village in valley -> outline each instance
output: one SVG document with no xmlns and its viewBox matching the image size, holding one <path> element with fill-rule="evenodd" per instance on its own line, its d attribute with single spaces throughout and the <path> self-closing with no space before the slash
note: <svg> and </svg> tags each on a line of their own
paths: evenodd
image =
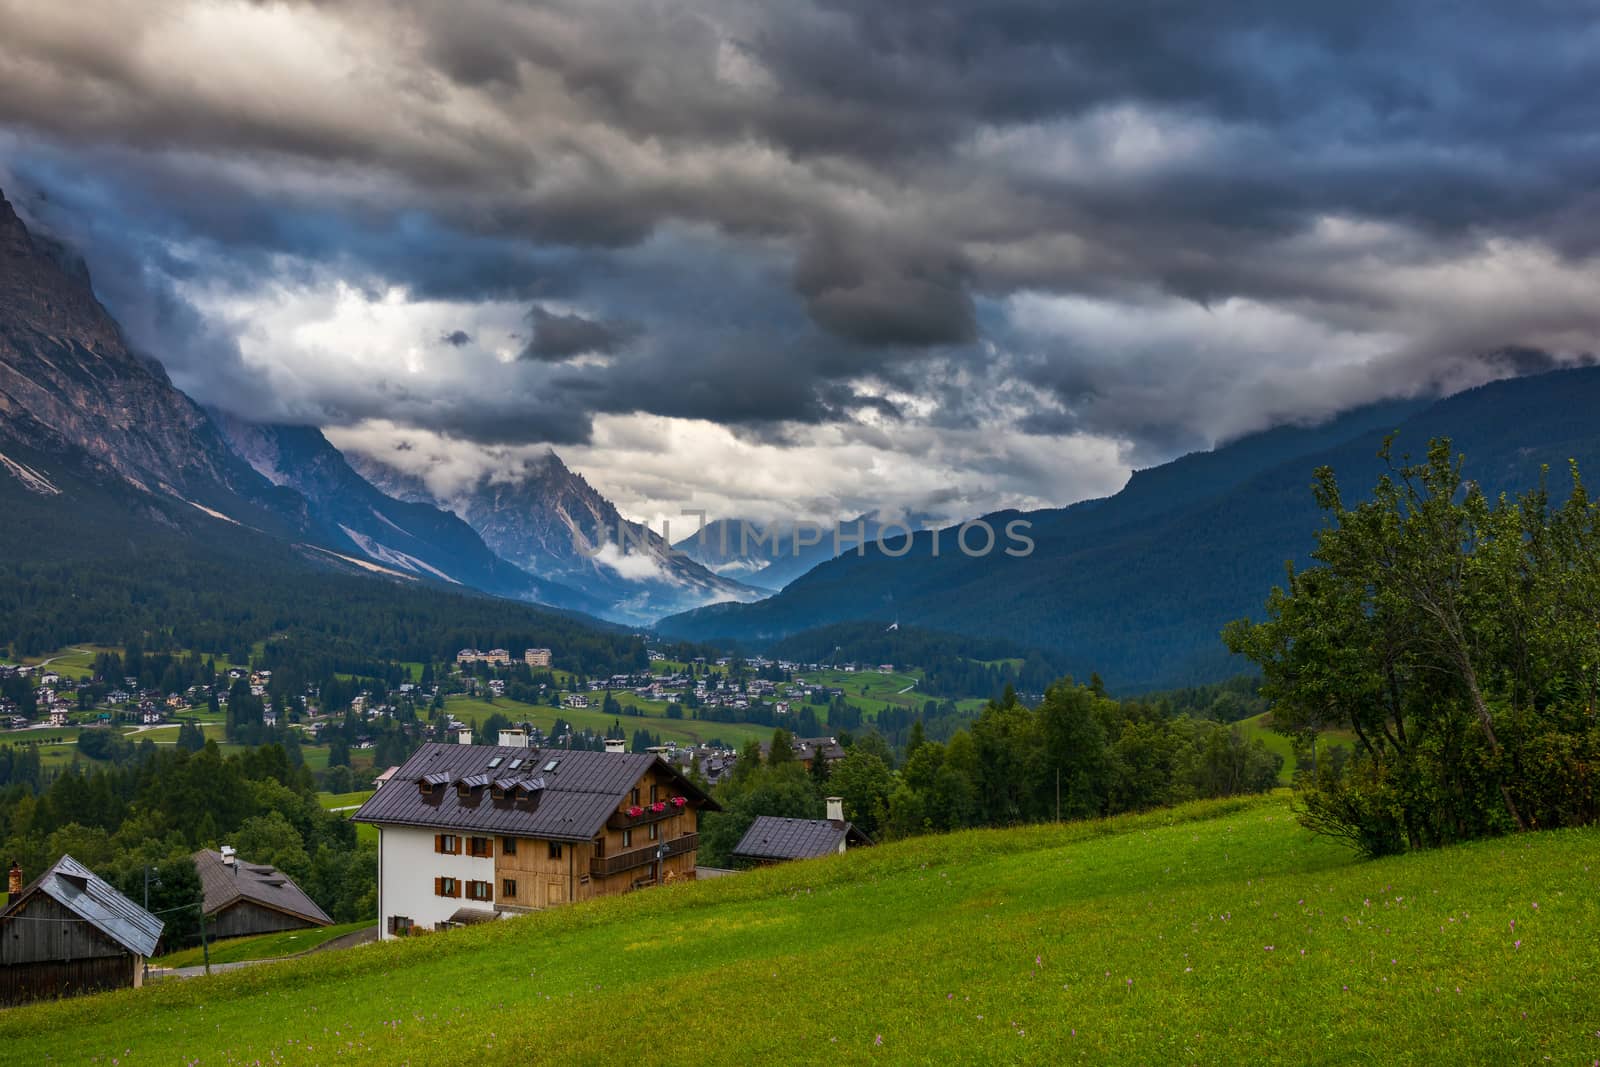
<svg viewBox="0 0 1600 1067">
<path fill-rule="evenodd" d="M 712 794 L 741 764 L 792 763 L 820 783 L 860 736 L 885 757 L 911 724 L 972 711 L 982 700 L 934 700 L 917 693 L 920 671 L 891 664 L 829 663 L 718 655 L 696 648 L 646 649 L 647 669 L 588 676 L 564 668 L 550 647 L 462 649 L 440 663 L 387 664 L 381 678 L 340 671 L 312 683 L 305 668 L 269 653 L 267 642 L 244 664 L 194 653 L 76 646 L 0 665 L 0 773 L 10 782 L 71 780 L 152 749 L 233 758 L 274 746 L 313 788 L 325 817 L 350 823 L 356 850 L 366 850 L 371 890 L 356 897 L 372 916 L 353 919 L 349 904 L 321 906 L 295 879 L 321 881 L 290 849 L 251 855 L 255 831 L 211 841 L 190 857 L 199 877 L 194 907 L 147 911 L 81 859 L 65 853 L 42 872 L 10 857 L 6 918 L 73 913 L 89 924 L 108 911 L 132 916 L 70 946 L 71 969 L 51 943 L 11 945 L 0 1000 L 12 1002 L 227 969 L 287 954 L 352 947 L 370 940 L 435 932 L 599 896 L 870 845 L 874 837 L 845 818 L 842 798 L 829 796 L 821 818 L 749 817 L 708 866 L 700 848 L 700 817 L 720 809 Z M 152 865 L 145 866 L 142 889 L 148 904 Z"/>
</svg>

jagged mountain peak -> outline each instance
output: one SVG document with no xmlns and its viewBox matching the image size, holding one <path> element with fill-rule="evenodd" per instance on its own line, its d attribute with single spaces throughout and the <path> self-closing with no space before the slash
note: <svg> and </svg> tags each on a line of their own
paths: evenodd
<svg viewBox="0 0 1600 1067">
<path fill-rule="evenodd" d="M 372 483 L 400 498 L 437 503 L 464 519 L 496 554 L 529 573 L 583 589 L 610 602 L 603 614 L 622 622 L 649 623 L 664 614 L 714 602 L 756 600 L 766 593 L 721 576 L 679 554 L 654 531 L 625 519 L 614 504 L 551 450 L 525 461 L 514 473 L 493 472 L 449 493 L 435 493 L 422 478 L 369 455 L 352 456 L 352 464 Z"/>
</svg>

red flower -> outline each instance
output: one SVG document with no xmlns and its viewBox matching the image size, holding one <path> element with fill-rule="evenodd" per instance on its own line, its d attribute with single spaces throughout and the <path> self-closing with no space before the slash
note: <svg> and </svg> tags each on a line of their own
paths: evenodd
<svg viewBox="0 0 1600 1067">
<path fill-rule="evenodd" d="M 686 797 L 679 795 L 681 796 L 675 796 L 671 798 L 671 802 L 678 807 L 683 807 L 686 803 Z"/>
<path fill-rule="evenodd" d="M 657 801 L 651 804 L 650 807 L 652 812 L 660 813 L 664 811 L 666 806 L 664 802 Z"/>
<path fill-rule="evenodd" d="M 643 808 L 639 806 L 635 805 L 630 807 L 626 810 L 628 816 L 636 818 L 643 814 Z"/>
</svg>

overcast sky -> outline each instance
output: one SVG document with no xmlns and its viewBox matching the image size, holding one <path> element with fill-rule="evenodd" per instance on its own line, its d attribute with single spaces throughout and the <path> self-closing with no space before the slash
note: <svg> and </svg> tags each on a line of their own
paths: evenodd
<svg viewBox="0 0 1600 1067">
<path fill-rule="evenodd" d="M 1600 348 L 1600 19 L 1593 3 L 1363 3 L 901 0 L 672 3 L 346 0 L 0 0 L 0 186 L 26 217 L 79 243 L 104 298 L 135 341 L 196 398 L 253 418 L 318 424 L 341 446 L 397 457 L 442 488 L 553 448 L 636 519 L 705 506 L 715 515 L 849 514 L 885 503 L 962 516 L 1006 505 L 1057 505 L 1115 490 L 1133 468 L 1283 421 L 1313 419 L 1376 398 L 1446 389 L 1579 358 Z"/>
</svg>

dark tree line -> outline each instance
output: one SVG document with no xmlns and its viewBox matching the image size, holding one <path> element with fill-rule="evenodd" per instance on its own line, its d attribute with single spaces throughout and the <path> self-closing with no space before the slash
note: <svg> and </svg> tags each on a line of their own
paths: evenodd
<svg viewBox="0 0 1600 1067">
<path fill-rule="evenodd" d="M 830 767 L 802 768 L 791 759 L 788 733 L 777 730 L 765 763 L 758 745 L 743 748 L 731 775 L 715 792 L 725 811 L 705 816 L 702 849 L 708 865 L 726 865 L 739 838 L 758 815 L 818 819 L 825 795 L 841 795 L 846 818 L 874 838 L 896 838 L 924 833 L 1110 815 L 1201 799 L 1263 792 L 1275 788 L 1283 760 L 1256 741 L 1246 741 L 1236 727 L 1204 719 L 1170 715 L 1165 705 L 1110 699 L 1098 688 L 1063 680 L 1049 687 L 1036 707 L 1025 706 L 1011 691 L 987 705 L 976 719 L 941 742 L 928 739 L 921 718 L 910 721 L 904 760 L 897 770 L 888 740 L 874 729 L 858 737 L 840 735 L 848 753 Z"/>
</svg>

